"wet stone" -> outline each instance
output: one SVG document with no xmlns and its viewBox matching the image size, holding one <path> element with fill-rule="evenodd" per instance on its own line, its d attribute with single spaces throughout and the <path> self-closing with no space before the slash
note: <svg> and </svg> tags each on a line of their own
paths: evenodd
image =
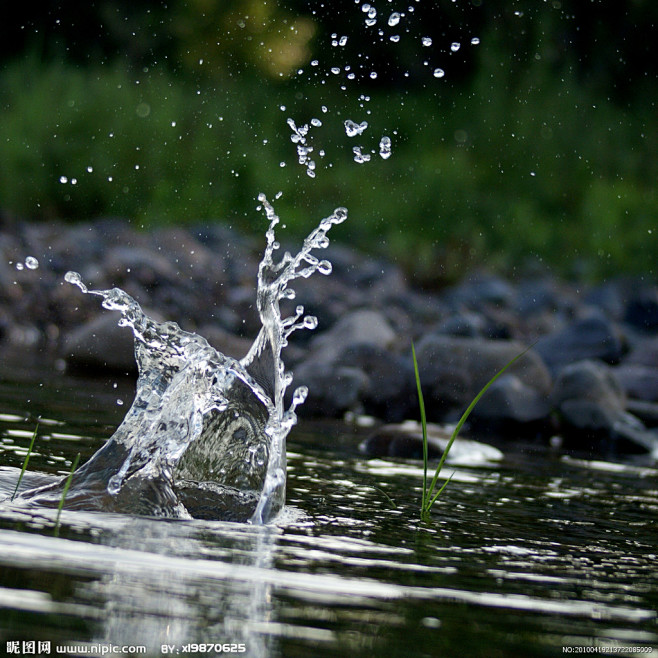
<svg viewBox="0 0 658 658">
<path fill-rule="evenodd" d="M 593 312 L 586 317 L 575 321 L 562 329 L 539 339 L 534 348 L 543 359 L 552 372 L 557 372 L 564 366 L 585 359 L 599 359 L 608 363 L 618 363 L 623 353 L 623 345 L 620 332 L 614 324 L 599 312 Z"/>
</svg>

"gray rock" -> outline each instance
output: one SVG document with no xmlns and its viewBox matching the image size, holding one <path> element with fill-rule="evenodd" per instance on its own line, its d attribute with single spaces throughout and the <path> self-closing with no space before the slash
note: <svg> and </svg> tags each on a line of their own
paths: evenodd
<svg viewBox="0 0 658 658">
<path fill-rule="evenodd" d="M 418 343 L 416 350 L 420 376 L 426 398 L 428 417 L 440 419 L 450 412 L 463 412 L 470 403 L 491 378 L 524 350 L 525 346 L 514 341 L 494 341 L 475 338 L 465 338 L 431 334 L 422 338 Z M 548 395 L 551 387 L 551 377 L 541 358 L 531 350 L 509 369 L 523 384 L 541 395 Z"/>
<path fill-rule="evenodd" d="M 615 376 L 628 397 L 648 401 L 658 401 L 658 368 L 651 367 L 632 363 L 624 363 L 614 369 Z"/>
<path fill-rule="evenodd" d="M 361 452 L 371 457 L 384 456 L 423 459 L 423 438 L 421 425 L 415 421 L 407 421 L 401 424 L 385 425 L 373 431 L 359 446 Z M 498 449 L 490 445 L 464 438 L 460 436 L 455 439 L 446 459 L 446 463 L 470 466 L 485 464 L 501 460 L 503 455 Z M 435 459 L 441 457 L 451 437 L 451 432 L 443 427 L 429 423 L 427 427 L 428 459 Z"/>
<path fill-rule="evenodd" d="M 345 315 L 327 331 L 316 336 L 311 342 L 309 358 L 317 364 L 334 364 L 347 347 L 358 345 L 367 345 L 385 348 L 391 347 L 395 343 L 396 336 L 388 321 L 382 313 L 367 309 L 361 309 L 349 313 Z"/>
<path fill-rule="evenodd" d="M 486 305 L 508 308 L 514 306 L 516 294 L 514 287 L 508 282 L 501 278 L 493 275 L 481 273 L 476 273 L 447 292 L 446 297 L 458 308 L 464 306 L 471 309 L 477 310 Z"/>
<path fill-rule="evenodd" d="M 628 301 L 624 318 L 626 323 L 640 330 L 650 332 L 654 332 L 658 331 L 658 289 L 654 286 L 645 285 L 635 288 L 633 297 Z"/>
<path fill-rule="evenodd" d="M 613 323 L 599 313 L 592 313 L 587 317 L 577 320 L 558 331 L 542 338 L 537 342 L 534 348 L 543 359 L 548 367 L 555 373 L 568 364 L 587 359 L 599 359 L 608 363 L 617 363 L 621 358 L 623 351 L 623 347 L 619 332 Z"/>
<path fill-rule="evenodd" d="M 625 412 L 625 395 L 610 367 L 600 362 L 588 361 L 581 361 L 565 367 L 560 373 L 556 381 L 552 396 L 552 402 L 559 413 L 563 432 L 572 435 L 580 431 L 582 440 L 603 437 L 607 438 L 612 437 L 616 423 L 620 422 Z"/>
<path fill-rule="evenodd" d="M 68 364 L 75 369 L 95 371 L 103 371 L 108 369 L 133 373 L 137 372 L 137 368 L 134 353 L 134 341 L 132 331 L 126 327 L 117 326 L 118 314 L 101 314 L 66 335 L 63 341 L 63 355 Z"/>
<path fill-rule="evenodd" d="M 406 419 L 410 410 L 418 408 L 417 394 L 412 366 L 410 361 L 392 353 L 379 346 L 360 343 L 346 348 L 337 360 L 338 366 L 359 368 L 367 377 L 367 381 L 360 394 L 360 398 L 364 412 L 388 422 L 397 422 Z"/>
<path fill-rule="evenodd" d="M 544 420 L 549 416 L 551 409 L 547 396 L 525 383 L 516 375 L 512 373 L 506 373 L 494 382 L 475 407 L 472 413 L 473 418 L 507 425 L 514 423 L 520 424 L 533 423 Z"/>
<path fill-rule="evenodd" d="M 293 390 L 299 386 L 307 386 L 310 392 L 304 404 L 298 408 L 298 415 L 332 417 L 339 417 L 348 411 L 360 411 L 360 401 L 361 393 L 368 387 L 368 378 L 360 369 L 352 367 L 338 367 L 306 361 L 295 368 L 293 385 L 287 390 L 289 402 Z"/>
<path fill-rule="evenodd" d="M 652 338 L 644 338 L 637 342 L 630 354 L 623 361 L 623 365 L 640 365 L 658 369 L 658 337 Z"/>
</svg>

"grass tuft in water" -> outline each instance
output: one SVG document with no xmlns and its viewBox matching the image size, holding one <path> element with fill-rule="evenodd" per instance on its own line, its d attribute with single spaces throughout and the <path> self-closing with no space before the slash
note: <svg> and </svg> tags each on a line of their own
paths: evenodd
<svg viewBox="0 0 658 658">
<path fill-rule="evenodd" d="M 34 430 L 23 465 L 17 482 L 13 493 L 11 497 L 11 501 L 13 501 L 17 493 L 21 483 L 32 453 L 34 443 L 37 436 L 38 430 L 38 421 Z"/>
<path fill-rule="evenodd" d="M 429 521 L 431 508 L 450 481 L 454 473 L 448 478 L 438 490 L 434 492 L 442 469 L 452 446 L 468 417 L 478 402 L 491 385 L 509 368 L 524 355 L 532 346 L 528 347 L 512 359 L 487 382 L 470 404 L 459 420 L 444 450 L 429 487 L 427 483 L 428 455 L 427 422 L 418 366 L 414 345 L 412 341 L 412 357 L 419 401 L 423 442 L 423 462 L 424 466 L 423 477 L 423 485 L 420 516 L 422 521 Z"/>
<path fill-rule="evenodd" d="M 64 486 L 58 508 L 55 525 L 54 536 L 56 537 L 59 535 L 60 519 L 61 514 L 68 491 L 71 483 L 72 477 L 77 467 L 80 457 L 80 453 L 78 453 L 75 458 L 72 464 L 71 469 Z"/>
</svg>

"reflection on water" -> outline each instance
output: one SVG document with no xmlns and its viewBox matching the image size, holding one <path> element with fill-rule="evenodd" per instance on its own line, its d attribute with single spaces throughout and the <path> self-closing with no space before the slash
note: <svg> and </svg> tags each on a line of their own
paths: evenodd
<svg viewBox="0 0 658 658">
<path fill-rule="evenodd" d="M 455 466 L 456 474 L 438 505 L 432 525 L 417 521 L 422 472 L 415 461 L 362 459 L 355 430 L 343 425 L 321 425 L 322 438 L 308 425 L 291 434 L 287 508 L 276 524 L 261 526 L 199 520 L 177 521 L 95 512 L 63 511 L 59 538 L 52 536 L 56 509 L 30 510 L 2 506 L 0 519 L 0 642 L 19 640 L 49 640 L 56 644 L 109 642 L 115 645 L 147 645 L 152 656 L 161 655 L 161 645 L 243 643 L 248 656 L 354 656 L 515 655 L 559 655 L 563 646 L 658 647 L 658 576 L 655 523 L 658 506 L 657 470 L 652 466 L 617 465 L 565 457 L 536 449 L 507 451 L 502 462 L 482 467 Z M 98 448 L 97 426 L 80 421 L 72 407 L 64 412 L 44 404 L 53 423 L 40 425 L 34 470 L 65 473 L 78 450 L 88 457 Z M 24 420 L 24 408 L 11 396 L 0 400 L 1 497 L 11 494 L 35 423 Z M 116 400 L 112 385 L 99 383 L 96 400 L 103 400 L 103 388 Z M 110 423 L 111 411 L 99 403 L 99 420 Z M 28 473 L 25 487 L 46 476 Z M 80 417 L 87 418 L 92 410 L 81 405 Z"/>
</svg>

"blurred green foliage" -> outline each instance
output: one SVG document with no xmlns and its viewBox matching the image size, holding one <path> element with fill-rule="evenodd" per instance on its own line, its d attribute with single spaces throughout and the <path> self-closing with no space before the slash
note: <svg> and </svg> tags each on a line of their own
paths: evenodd
<svg viewBox="0 0 658 658">
<path fill-rule="evenodd" d="M 159 6 L 140 0 L 130 3 L 106 1 L 77 13 L 65 3 L 49 13 L 17 22 L 13 33 L 5 22 L 0 59 L 0 209 L 30 218 L 88 219 L 100 215 L 123 215 L 141 225 L 219 220 L 260 233 L 265 222 L 255 211 L 257 193 L 284 194 L 274 205 L 292 234 L 304 234 L 337 205 L 347 205 L 353 220 L 343 228 L 343 238 L 365 249 L 394 257 L 427 284 L 454 278 L 466 269 L 483 265 L 510 270 L 543 263 L 569 273 L 598 277 L 621 271 L 653 274 L 658 254 L 657 132 L 653 59 L 642 60 L 649 28 L 627 33 L 636 22 L 655 19 L 655 5 L 641 1 L 614 3 L 598 14 L 586 14 L 586 2 L 516 3 L 512 12 L 472 3 L 415 3 L 415 32 L 402 30 L 399 43 L 391 42 L 385 16 L 379 19 L 383 37 L 364 25 L 364 13 L 353 3 L 182 0 Z M 312 179 L 298 162 L 287 118 L 302 126 L 316 117 L 323 124 L 308 130 L 318 174 Z M 342 125 L 345 119 L 370 122 L 362 137 L 349 139 Z M 393 141 L 393 157 L 384 161 L 377 156 L 379 138 L 386 133 Z M 351 147 L 358 145 L 373 156 L 369 163 L 355 164 Z M 331 33 L 349 36 L 346 47 L 331 47 Z M 420 35 L 432 35 L 432 48 L 421 46 Z M 431 69 L 441 66 L 446 77 L 434 79 Z M 345 67 L 356 74 L 354 82 L 347 79 Z"/>
</svg>

